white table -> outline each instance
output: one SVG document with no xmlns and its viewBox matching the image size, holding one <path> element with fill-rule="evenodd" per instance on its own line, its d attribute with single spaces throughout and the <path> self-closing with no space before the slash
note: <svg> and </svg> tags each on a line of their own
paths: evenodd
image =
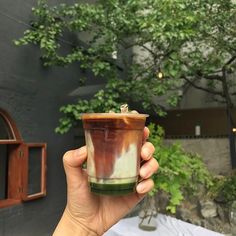
<svg viewBox="0 0 236 236">
<path fill-rule="evenodd" d="M 157 225 L 157 229 L 154 231 L 146 231 L 139 229 L 138 224 L 139 226 L 140 219 L 139 217 L 135 217 L 127 218 L 121 220 L 102 236 L 223 236 L 223 234 L 222 234 L 208 230 L 202 227 L 191 224 L 166 215 L 158 214 L 157 219 L 156 217 Z"/>
</svg>

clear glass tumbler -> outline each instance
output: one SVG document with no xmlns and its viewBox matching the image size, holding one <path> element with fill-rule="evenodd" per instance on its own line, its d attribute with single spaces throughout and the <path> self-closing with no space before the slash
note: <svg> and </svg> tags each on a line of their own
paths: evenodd
<svg viewBox="0 0 236 236">
<path fill-rule="evenodd" d="M 145 114 L 117 113 L 88 113 L 82 115 L 83 126 L 85 133 L 85 138 L 88 151 L 87 170 L 91 191 L 98 194 L 115 195 L 122 195 L 134 192 L 137 183 L 140 164 L 140 155 L 142 143 L 143 132 L 146 119 L 149 116 Z"/>
</svg>

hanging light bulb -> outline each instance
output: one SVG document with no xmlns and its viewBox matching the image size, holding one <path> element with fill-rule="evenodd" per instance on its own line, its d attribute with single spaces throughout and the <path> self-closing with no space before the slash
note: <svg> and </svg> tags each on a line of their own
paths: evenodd
<svg viewBox="0 0 236 236">
<path fill-rule="evenodd" d="M 162 79 L 163 77 L 163 73 L 159 70 L 156 75 L 158 77 L 156 78 Z"/>
<path fill-rule="evenodd" d="M 235 134 L 236 132 L 236 128 L 233 128 L 232 130 Z"/>
</svg>

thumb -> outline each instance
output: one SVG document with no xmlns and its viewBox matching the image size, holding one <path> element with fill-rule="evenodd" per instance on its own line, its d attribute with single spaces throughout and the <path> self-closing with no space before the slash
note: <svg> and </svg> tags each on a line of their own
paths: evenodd
<svg viewBox="0 0 236 236">
<path fill-rule="evenodd" d="M 80 186 L 87 177 L 85 175 L 84 170 L 82 170 L 82 166 L 85 161 L 86 161 L 87 157 L 87 150 L 86 146 L 84 146 L 78 149 L 69 151 L 64 154 L 63 158 L 63 162 L 66 175 L 67 183 L 68 187 L 71 188 L 75 188 L 80 187 Z"/>
</svg>

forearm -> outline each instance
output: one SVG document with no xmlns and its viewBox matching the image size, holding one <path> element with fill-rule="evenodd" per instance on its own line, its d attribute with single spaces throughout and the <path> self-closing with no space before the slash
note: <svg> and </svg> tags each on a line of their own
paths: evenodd
<svg viewBox="0 0 236 236">
<path fill-rule="evenodd" d="M 94 232 L 87 229 L 81 225 L 72 220 L 65 211 L 53 234 L 53 236 L 100 236 Z"/>
</svg>

